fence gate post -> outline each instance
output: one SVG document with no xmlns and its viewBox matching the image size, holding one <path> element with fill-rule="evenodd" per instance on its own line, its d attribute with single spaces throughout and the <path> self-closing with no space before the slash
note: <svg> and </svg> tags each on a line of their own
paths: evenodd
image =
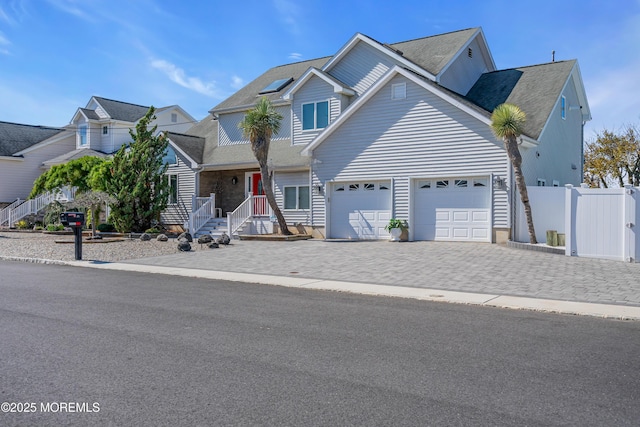
<svg viewBox="0 0 640 427">
<path fill-rule="evenodd" d="M 635 224 L 636 218 L 636 189 L 634 189 L 632 185 L 628 184 L 624 186 L 625 190 L 624 195 L 624 213 L 623 252 L 624 260 L 630 262 L 635 262 L 637 258 L 636 253 L 636 229 L 638 225 Z"/>
<path fill-rule="evenodd" d="M 565 197 L 565 256 L 571 256 L 576 255 L 576 247 L 574 235 L 574 227 L 575 223 L 574 218 L 575 218 L 573 210 L 573 193 L 574 189 L 572 184 L 565 185 L 566 190 Z"/>
</svg>

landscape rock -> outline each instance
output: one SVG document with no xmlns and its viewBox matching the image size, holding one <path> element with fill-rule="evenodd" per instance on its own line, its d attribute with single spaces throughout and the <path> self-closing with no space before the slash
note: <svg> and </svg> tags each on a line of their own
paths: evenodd
<svg viewBox="0 0 640 427">
<path fill-rule="evenodd" d="M 211 249 L 219 248 L 219 244 L 215 242 L 213 242 L 207 246 Z"/>
<path fill-rule="evenodd" d="M 178 237 L 178 241 L 180 241 L 193 242 L 193 238 L 191 234 L 187 232 L 182 232 Z"/>
<path fill-rule="evenodd" d="M 225 233 L 222 233 L 222 234 L 216 241 L 218 244 L 229 245 L 230 241 L 230 240 L 229 236 Z"/>
<path fill-rule="evenodd" d="M 143 233 L 140 237 L 140 240 L 143 241 L 149 241 L 151 240 L 151 236 L 147 233 Z"/>
<path fill-rule="evenodd" d="M 213 239 L 211 235 L 203 235 L 198 238 L 197 242 L 201 244 L 205 244 L 209 243 L 213 241 Z"/>
<path fill-rule="evenodd" d="M 164 234 L 159 234 L 156 239 L 158 241 L 164 242 L 168 241 L 168 237 Z"/>
<path fill-rule="evenodd" d="M 189 242 L 185 241 L 182 241 L 178 243 L 178 250 L 186 252 L 191 251 L 191 246 Z"/>
</svg>

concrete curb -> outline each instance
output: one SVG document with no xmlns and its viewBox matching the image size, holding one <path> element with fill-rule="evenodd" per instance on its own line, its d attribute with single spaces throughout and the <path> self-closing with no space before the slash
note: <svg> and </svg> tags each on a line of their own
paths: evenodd
<svg viewBox="0 0 640 427">
<path fill-rule="evenodd" d="M 640 320 L 640 307 L 532 298 L 493 294 L 484 294 L 420 288 L 314 279 L 206 270 L 156 266 L 113 262 L 85 261 L 67 261 L 0 256 L 0 260 L 30 262 L 37 263 L 134 272 L 159 274 L 215 280 L 260 284 L 327 291 L 333 291 L 364 295 L 393 297 L 511 309 L 516 309 L 563 314 L 579 315 L 621 320 Z"/>
</svg>

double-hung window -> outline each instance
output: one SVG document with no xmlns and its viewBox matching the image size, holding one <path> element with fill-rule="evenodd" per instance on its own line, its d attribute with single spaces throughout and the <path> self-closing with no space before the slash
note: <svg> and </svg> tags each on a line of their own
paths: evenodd
<svg viewBox="0 0 640 427">
<path fill-rule="evenodd" d="M 79 142 L 81 146 L 86 146 L 87 144 L 87 126 L 85 125 L 80 125 L 78 128 L 79 138 Z"/>
<path fill-rule="evenodd" d="M 309 209 L 310 203 L 310 195 L 309 186 L 288 186 L 284 188 L 284 210 L 294 210 Z"/>
<path fill-rule="evenodd" d="M 168 185 L 168 201 L 167 199 L 168 204 L 177 204 L 178 200 L 178 175 L 174 174 L 169 175 L 165 175 L 165 178 Z"/>
<path fill-rule="evenodd" d="M 321 129 L 327 127 L 329 123 L 329 101 L 322 101 L 320 102 L 302 104 L 302 129 L 305 130 Z"/>
</svg>

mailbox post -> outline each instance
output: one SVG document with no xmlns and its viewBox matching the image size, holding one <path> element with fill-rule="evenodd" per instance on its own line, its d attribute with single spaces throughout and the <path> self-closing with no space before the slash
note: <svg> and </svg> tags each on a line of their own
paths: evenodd
<svg viewBox="0 0 640 427">
<path fill-rule="evenodd" d="M 82 227 L 84 226 L 85 220 L 84 213 L 78 212 L 64 212 L 60 214 L 60 220 L 62 225 L 69 227 L 71 227 L 74 233 L 75 239 L 74 245 L 75 249 L 75 260 L 82 260 Z"/>
</svg>

